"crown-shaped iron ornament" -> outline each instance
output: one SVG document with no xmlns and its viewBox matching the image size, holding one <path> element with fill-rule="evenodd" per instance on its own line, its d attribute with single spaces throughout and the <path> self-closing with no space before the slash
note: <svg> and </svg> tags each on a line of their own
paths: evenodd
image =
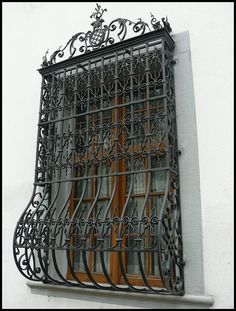
<svg viewBox="0 0 236 311">
<path fill-rule="evenodd" d="M 75 54 L 77 50 L 82 54 L 113 44 L 116 40 L 110 34 L 119 28 L 119 32 L 117 33 L 118 41 L 123 41 L 127 34 L 128 26 L 131 26 L 134 33 L 144 34 L 147 30 L 151 32 L 150 26 L 139 18 L 136 23 L 124 18 L 118 18 L 114 20 L 108 25 L 104 25 L 104 20 L 102 17 L 104 13 L 108 9 L 102 9 L 100 5 L 96 3 L 96 7 L 95 10 L 90 17 L 95 19 L 91 24 L 93 29 L 86 32 L 80 32 L 74 35 L 67 43 L 64 47 L 60 46 L 56 51 L 54 51 L 48 60 L 47 54 L 50 53 L 48 49 L 43 57 L 43 61 L 41 65 L 43 68 L 55 64 L 57 61 L 57 57 L 62 58 L 67 47 L 68 47 L 69 51 L 69 57 L 67 58 L 72 58 Z M 167 18 L 161 18 L 161 22 L 157 20 L 151 12 L 151 24 L 154 30 L 155 31 L 164 28 L 170 33 L 172 30 L 169 23 Z M 75 42 L 84 43 L 78 48 L 75 47 Z"/>
</svg>

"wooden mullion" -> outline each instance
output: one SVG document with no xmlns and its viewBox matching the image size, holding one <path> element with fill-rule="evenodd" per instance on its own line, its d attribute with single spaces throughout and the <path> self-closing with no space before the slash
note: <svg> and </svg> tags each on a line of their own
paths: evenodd
<svg viewBox="0 0 236 311">
<path fill-rule="evenodd" d="M 124 207 L 126 200 L 126 194 L 127 180 L 127 176 L 129 175 L 123 175 L 125 174 L 119 176 L 120 185 L 119 183 L 120 189 L 120 196 L 119 194 L 120 200 L 120 215 L 122 212 L 122 208 Z M 126 164 L 125 159 L 121 159 L 120 161 L 119 159 L 120 165 L 120 171 L 122 172 L 126 172 Z M 123 123 L 124 122 L 125 116 L 125 107 L 121 107 L 123 108 L 120 108 L 120 121 L 121 119 Z M 125 268 L 126 270 L 127 262 L 127 257 L 125 253 L 126 252 L 122 252 L 122 261 Z M 124 132 L 122 132 L 120 144 L 121 144 L 122 148 L 124 148 L 125 144 L 125 136 Z M 121 105 L 124 101 L 124 98 L 122 95 L 121 100 Z M 126 237 L 125 235 L 123 242 L 126 243 Z M 120 283 L 121 281 L 121 272 L 120 274 Z M 118 258 L 118 253 L 117 256 Z"/>
</svg>

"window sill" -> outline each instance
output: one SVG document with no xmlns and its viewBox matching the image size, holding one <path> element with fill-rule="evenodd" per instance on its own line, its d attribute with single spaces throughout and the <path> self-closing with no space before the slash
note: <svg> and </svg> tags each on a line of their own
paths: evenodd
<svg viewBox="0 0 236 311">
<path fill-rule="evenodd" d="M 186 309 L 191 308 L 208 308 L 213 305 L 214 302 L 212 296 L 206 295 L 189 295 L 187 294 L 183 296 L 170 296 L 136 293 L 118 292 L 106 290 L 94 290 L 82 288 L 63 286 L 51 285 L 42 283 L 27 281 L 27 286 L 29 286 L 32 294 L 36 294 L 57 297 L 63 297 L 68 299 L 87 300 L 88 302 L 88 307 L 92 306 L 92 302 L 98 302 L 106 304 L 114 305 L 120 305 L 120 308 L 127 306 L 133 307 L 146 308 L 172 308 L 177 309 L 182 308 Z"/>
</svg>

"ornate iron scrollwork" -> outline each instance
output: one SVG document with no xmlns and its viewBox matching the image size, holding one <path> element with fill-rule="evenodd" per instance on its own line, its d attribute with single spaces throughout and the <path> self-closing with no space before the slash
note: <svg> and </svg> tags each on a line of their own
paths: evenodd
<svg viewBox="0 0 236 311">
<path fill-rule="evenodd" d="M 45 56 L 44 67 L 39 71 L 42 75 L 42 90 L 38 129 L 38 138 L 35 177 L 33 193 L 29 203 L 19 219 L 14 233 L 13 248 L 15 262 L 20 272 L 30 280 L 98 289 L 180 295 L 184 295 L 183 258 L 179 186 L 178 155 L 174 88 L 173 59 L 174 42 L 169 33 L 171 29 L 167 19 L 163 21 L 163 27 L 151 14 L 154 30 L 148 37 L 144 32 L 147 24 L 139 20 L 136 24 L 124 19 L 118 19 L 105 26 L 102 17 L 106 10 L 97 5 L 94 14 L 93 31 L 76 35 L 68 42 L 65 48 L 54 52 L 48 62 Z M 55 64 L 56 56 L 61 57 L 66 47 L 70 45 L 71 57 L 76 53 L 73 44 L 77 39 L 85 44 L 79 51 L 86 53 L 90 49 L 94 51 L 114 42 L 110 37 L 110 32 L 115 30 L 115 21 L 120 25 L 119 39 L 124 41 L 127 24 L 132 25 L 135 32 L 140 31 L 144 34 L 134 41 L 130 40 L 121 47 L 117 45 L 112 49 L 106 49 L 100 54 L 89 53 L 87 58 L 79 59 L 72 65 L 69 58 L 62 67 Z M 114 276 L 114 265 L 120 277 Z M 139 281 L 139 286 L 134 282 L 133 274 Z"/>
<path fill-rule="evenodd" d="M 49 66 L 56 63 L 58 57 L 61 58 L 64 56 L 65 51 L 68 46 L 69 50 L 69 58 L 73 57 L 77 51 L 77 49 L 74 45 L 79 42 L 82 43 L 78 50 L 81 53 L 86 53 L 115 43 L 116 38 L 112 37 L 112 33 L 118 29 L 119 29 L 117 36 L 119 41 L 123 41 L 126 37 L 128 28 L 130 26 L 132 27 L 132 31 L 140 35 L 144 34 L 147 30 L 151 32 L 149 25 L 140 18 L 135 22 L 122 18 L 118 18 L 114 20 L 108 25 L 104 25 L 104 20 L 102 17 L 104 13 L 108 9 L 102 9 L 100 5 L 96 4 L 95 12 L 89 18 L 96 18 L 91 24 L 93 29 L 86 32 L 79 32 L 72 37 L 66 44 L 62 49 L 61 45 L 57 50 L 52 53 L 49 60 L 47 60 L 48 49 L 43 59 L 43 62 L 41 66 L 44 67 Z M 169 32 L 173 31 L 172 30 L 168 21 L 167 17 L 160 20 L 162 21 L 158 21 L 151 13 L 151 25 L 153 26 L 154 30 L 158 30 L 164 28 Z"/>
</svg>

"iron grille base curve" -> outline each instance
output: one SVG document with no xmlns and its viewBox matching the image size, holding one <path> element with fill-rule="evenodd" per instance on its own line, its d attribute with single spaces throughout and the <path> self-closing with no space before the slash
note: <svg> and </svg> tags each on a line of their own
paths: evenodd
<svg viewBox="0 0 236 311">
<path fill-rule="evenodd" d="M 87 57 L 79 56 L 62 64 L 52 64 L 40 70 L 42 77 L 41 101 L 38 128 L 37 153 L 33 194 L 18 222 L 14 233 L 13 248 L 15 262 L 22 275 L 30 280 L 61 285 L 108 290 L 179 295 L 184 295 L 183 258 L 179 186 L 178 154 L 175 107 L 173 63 L 173 55 L 174 43 L 167 29 L 161 29 L 158 25 L 155 31 L 127 41 L 124 45 L 117 45 L 112 49 L 107 48 L 100 54 L 95 51 Z M 163 284 L 160 288 L 152 284 L 146 272 L 146 266 L 143 254 L 151 254 L 158 266 L 158 276 Z M 123 258 L 131 254 L 137 259 L 138 273 L 143 285 L 137 286 L 132 283 Z M 119 214 L 114 205 L 119 180 L 122 176 L 130 180 L 125 200 Z M 139 174 L 144 174 L 146 181 L 142 204 L 138 207 L 134 193 L 135 180 Z M 115 253 L 123 285 L 117 284 L 111 277 L 107 257 Z M 100 272 L 106 284 L 97 281 L 89 263 L 88 254 L 97 254 L 100 264 Z M 153 174 L 164 174 L 165 178 L 163 193 L 155 194 L 151 187 Z M 110 196 L 104 204 L 98 207 L 103 183 L 106 178 L 113 179 Z M 97 187 L 93 200 L 85 207 L 83 202 L 90 180 L 95 180 Z M 88 281 L 83 281 L 75 266 L 74 254 L 80 254 L 80 263 Z M 82 192 L 72 211 L 71 204 L 75 185 L 82 185 Z M 126 167 L 126 171 L 117 169 L 122 160 Z M 137 114 L 134 107 L 142 105 L 141 113 Z M 159 197 L 161 202 L 159 207 L 153 203 Z M 121 108 L 127 113 L 120 117 Z M 158 165 L 151 167 L 154 159 Z M 102 13 L 95 18 L 100 21 Z M 120 143 L 122 136 L 126 143 Z M 147 238 L 153 242 L 143 242 Z M 140 168 L 145 161 L 146 167 Z M 107 114 L 111 118 L 106 122 Z M 132 243 L 126 242 L 131 237 Z M 96 121 L 90 122 L 94 117 Z"/>
</svg>

